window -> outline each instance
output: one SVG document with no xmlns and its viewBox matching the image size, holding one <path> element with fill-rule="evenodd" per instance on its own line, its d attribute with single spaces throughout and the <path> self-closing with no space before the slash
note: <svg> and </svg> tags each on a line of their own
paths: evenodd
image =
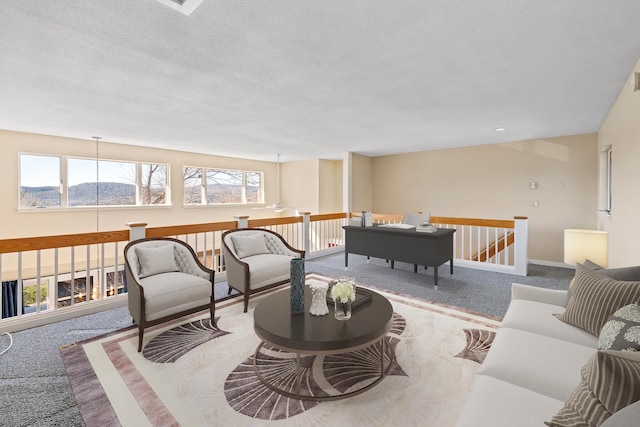
<svg viewBox="0 0 640 427">
<path fill-rule="evenodd" d="M 599 210 L 607 214 L 611 214 L 612 208 L 612 146 L 608 144 L 602 151 L 599 158 L 600 174 L 599 181 L 600 185 L 599 192 Z"/>
<path fill-rule="evenodd" d="M 184 205 L 213 204 L 240 204 L 263 203 L 263 172 L 251 171 L 212 169 L 192 167 L 185 167 L 183 175 L 184 181 Z"/>
<path fill-rule="evenodd" d="M 22 154 L 20 158 L 20 198 L 19 205 L 21 209 L 49 207 L 123 206 L 152 205 L 161 205 L 168 204 L 168 165 L 160 164 L 105 160 L 29 155 Z"/>
<path fill-rule="evenodd" d="M 20 155 L 20 196 L 19 204 L 20 208 L 33 208 L 56 207 L 61 206 L 61 187 L 60 158 L 34 155 Z"/>
</svg>

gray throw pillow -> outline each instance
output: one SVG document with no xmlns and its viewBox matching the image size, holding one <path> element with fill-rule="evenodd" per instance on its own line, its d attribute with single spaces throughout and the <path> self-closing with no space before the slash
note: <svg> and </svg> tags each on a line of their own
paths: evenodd
<svg viewBox="0 0 640 427">
<path fill-rule="evenodd" d="M 174 254 L 174 247 L 173 243 L 155 247 L 135 247 L 136 254 L 137 254 L 140 267 L 139 277 L 142 278 L 157 274 L 169 272 L 174 272 L 179 270 L 176 264 Z"/>
<path fill-rule="evenodd" d="M 599 426 L 615 413 L 640 400 L 640 352 L 606 351 L 599 351 L 590 358 L 581 371 L 581 380 L 577 387 L 564 405 L 551 421 L 545 422 L 547 426 L 554 427 Z"/>
<path fill-rule="evenodd" d="M 617 280 L 626 281 L 640 281 L 640 266 L 635 266 L 615 268 L 605 268 L 595 263 L 588 259 L 586 259 L 583 266 L 593 271 L 596 271 L 603 275 Z M 567 303 L 573 294 L 573 285 L 575 282 L 575 276 L 570 283 L 567 298 Z"/>
<path fill-rule="evenodd" d="M 557 317 L 562 321 L 582 329 L 598 337 L 605 322 L 615 311 L 624 306 L 640 300 L 640 281 L 623 281 L 615 280 L 600 274 L 596 271 L 592 271 L 577 263 L 576 269 L 575 282 L 572 288 L 572 294 L 567 304 L 565 312 Z"/>
<path fill-rule="evenodd" d="M 264 254 L 268 254 L 270 253 L 266 246 L 264 237 L 262 233 L 257 233 L 249 235 L 232 235 L 231 238 L 238 258 L 243 258 L 255 255 Z"/>
<path fill-rule="evenodd" d="M 623 307 L 618 310 L 607 320 L 602 329 L 599 336 L 598 349 L 602 350 L 606 349 L 617 350 L 636 351 L 640 350 L 640 308 L 636 302 Z"/>
</svg>

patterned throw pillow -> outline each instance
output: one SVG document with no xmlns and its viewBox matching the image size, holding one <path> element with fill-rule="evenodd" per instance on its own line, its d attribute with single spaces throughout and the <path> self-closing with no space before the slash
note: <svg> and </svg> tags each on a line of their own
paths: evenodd
<svg viewBox="0 0 640 427">
<path fill-rule="evenodd" d="M 610 351 L 598 351 L 581 370 L 582 380 L 564 405 L 551 421 L 545 422 L 548 427 L 560 427 L 599 426 L 614 413 L 629 405 L 640 400 L 640 352 Z"/>
<path fill-rule="evenodd" d="M 619 350 L 636 351 L 640 350 L 640 308 L 636 302 L 623 307 L 615 312 L 607 321 L 603 327 L 600 333 L 598 345 L 598 349 L 603 350 L 607 349 L 612 350 Z"/>
<path fill-rule="evenodd" d="M 604 324 L 613 313 L 623 306 L 640 301 L 640 281 L 621 281 L 609 278 L 595 271 L 592 271 L 577 263 L 574 284 L 571 297 L 567 305 L 565 312 L 557 317 L 562 321 L 582 329 L 598 337 Z"/>
</svg>

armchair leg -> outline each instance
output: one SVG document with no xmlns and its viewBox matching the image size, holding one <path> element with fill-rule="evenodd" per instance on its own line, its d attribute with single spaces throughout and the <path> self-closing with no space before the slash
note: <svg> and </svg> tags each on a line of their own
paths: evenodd
<svg viewBox="0 0 640 427">
<path fill-rule="evenodd" d="M 210 307 L 210 319 L 211 326 L 218 328 L 217 327 L 215 317 L 215 306 L 212 300 L 212 303 Z"/>
<path fill-rule="evenodd" d="M 228 295 L 232 292 L 232 288 L 230 285 L 228 288 Z"/>
<path fill-rule="evenodd" d="M 244 312 L 245 314 L 248 310 L 249 294 L 248 292 L 247 292 L 245 292 L 244 297 Z"/>
<path fill-rule="evenodd" d="M 142 347 L 144 330 L 141 324 L 139 324 L 139 333 L 138 348 L 137 352 L 141 352 Z"/>
</svg>

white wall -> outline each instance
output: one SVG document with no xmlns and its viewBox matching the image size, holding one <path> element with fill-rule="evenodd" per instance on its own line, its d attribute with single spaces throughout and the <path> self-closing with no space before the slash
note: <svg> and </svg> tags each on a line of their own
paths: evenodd
<svg viewBox="0 0 640 427">
<path fill-rule="evenodd" d="M 640 194 L 640 91 L 632 92 L 633 72 L 640 72 L 640 59 L 635 65 L 604 122 L 598 132 L 598 150 L 600 151 L 608 145 L 612 146 L 613 171 L 612 182 L 612 208 L 610 218 L 602 216 L 598 219 L 600 228 L 609 232 L 609 266 L 616 267 L 640 264 Z"/>
</svg>

